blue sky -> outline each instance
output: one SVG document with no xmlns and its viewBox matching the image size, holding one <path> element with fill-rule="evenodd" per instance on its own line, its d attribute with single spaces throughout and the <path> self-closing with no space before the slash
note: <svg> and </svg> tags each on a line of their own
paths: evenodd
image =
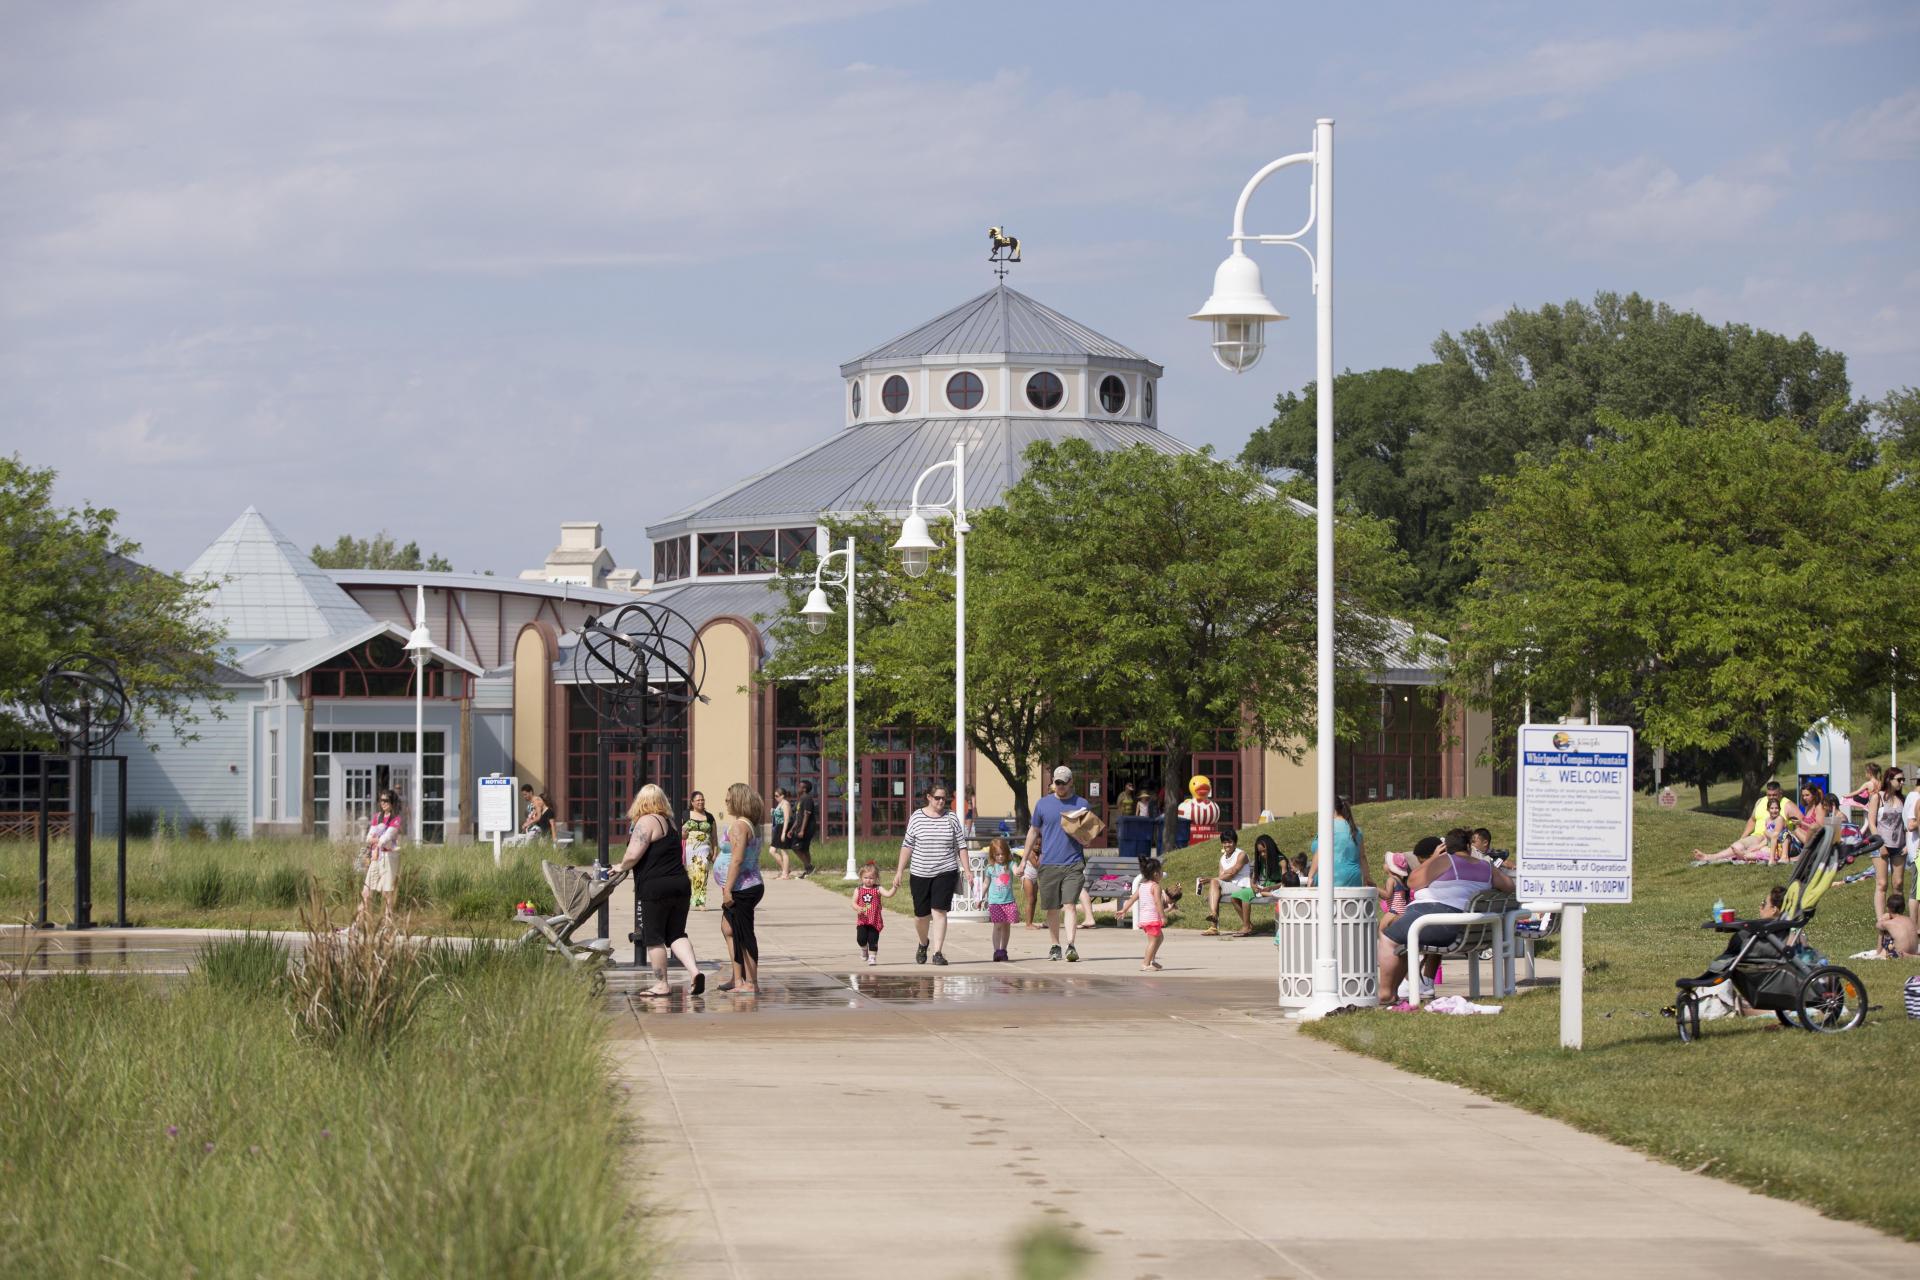
<svg viewBox="0 0 1920 1280">
<path fill-rule="evenodd" d="M 1722 319 L 1813 336 L 1847 353 L 1858 394 L 1920 382 L 1920 7 L 1897 4 L 1430 5 L 892 3 L 858 0 L 663 5 L 406 0 L 399 4 L 4 4 L 0 23 L 0 447 L 60 470 L 62 499 L 115 506 L 154 564 L 179 569 L 251 502 L 303 544 L 386 528 L 471 568 L 511 573 L 540 563 L 564 519 L 600 519 L 620 563 L 646 567 L 644 525 L 839 428 L 839 363 L 990 286 L 983 229 L 1007 224 L 1028 248 L 1011 284 L 1164 363 L 1161 423 L 1181 438 L 1235 452 L 1282 391 L 1311 377 L 1313 334 L 1303 258 L 1264 250 L 1268 290 L 1289 314 L 1256 370 L 1237 379 L 1215 368 L 1190 313 L 1206 296 L 1240 184 L 1265 161 L 1307 146 L 1315 116 L 1337 119 L 1336 362 L 1351 369 L 1417 363 L 1437 336 L 1524 306 L 1631 289 Z M 1254 202 L 1250 230 L 1291 230 L 1304 216 L 1304 187 L 1281 177 Z"/>
</svg>

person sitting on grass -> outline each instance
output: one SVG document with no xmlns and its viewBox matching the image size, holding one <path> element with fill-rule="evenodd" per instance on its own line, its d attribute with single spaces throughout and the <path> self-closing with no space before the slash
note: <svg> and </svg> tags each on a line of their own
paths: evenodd
<svg viewBox="0 0 1920 1280">
<path fill-rule="evenodd" d="M 1229 826 L 1219 829 L 1219 874 L 1215 877 L 1198 879 L 1195 891 L 1204 891 L 1208 899 L 1207 927 L 1202 936 L 1219 936 L 1218 921 L 1221 901 L 1223 896 L 1233 901 L 1240 919 L 1241 929 L 1229 936 L 1244 937 L 1252 933 L 1251 908 L 1254 896 L 1251 877 L 1251 866 L 1246 853 L 1237 847 L 1237 832 Z"/>
<path fill-rule="evenodd" d="M 1765 863 L 1773 860 L 1773 850 L 1781 825 L 1781 800 L 1776 797 L 1765 802 L 1764 812 L 1757 810 L 1740 836 L 1727 847 L 1710 854 L 1695 848 L 1692 861 L 1694 865 L 1734 863 Z"/>
<path fill-rule="evenodd" d="M 1880 949 L 1883 956 L 1896 959 L 1920 956 L 1920 924 L 1916 924 L 1916 913 L 1911 911 L 1905 895 L 1898 891 L 1888 894 L 1877 887 L 1875 905 L 1876 921 L 1880 934 Z"/>
</svg>

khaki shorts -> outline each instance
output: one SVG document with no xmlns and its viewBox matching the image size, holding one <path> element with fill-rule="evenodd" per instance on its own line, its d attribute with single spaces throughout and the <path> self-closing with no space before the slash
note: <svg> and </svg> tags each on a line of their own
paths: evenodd
<svg viewBox="0 0 1920 1280">
<path fill-rule="evenodd" d="M 1071 864 L 1042 865 L 1040 869 L 1040 907 L 1048 911 L 1075 905 L 1085 884 L 1084 861 Z"/>
</svg>

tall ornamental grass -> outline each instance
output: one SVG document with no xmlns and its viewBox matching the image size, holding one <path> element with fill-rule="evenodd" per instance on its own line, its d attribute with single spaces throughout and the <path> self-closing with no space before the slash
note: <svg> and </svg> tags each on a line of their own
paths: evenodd
<svg viewBox="0 0 1920 1280">
<path fill-rule="evenodd" d="M 278 956 L 251 939 L 213 950 L 195 977 L 169 988 L 144 980 L 36 979 L 0 1003 L 0 1253 L 9 1274 L 48 1276 L 462 1276 L 632 1277 L 645 1272 L 642 1228 L 620 1169 L 626 1128 L 604 1064 L 604 1019 L 580 975 L 536 952 L 497 948 L 426 951 L 419 963 L 437 975 L 411 1022 L 373 1053 L 343 1041 L 329 1048 L 293 1032 Z"/>
</svg>

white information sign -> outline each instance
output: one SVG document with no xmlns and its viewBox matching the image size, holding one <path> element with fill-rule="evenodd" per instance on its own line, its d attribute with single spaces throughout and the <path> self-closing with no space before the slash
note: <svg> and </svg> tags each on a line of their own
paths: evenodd
<svg viewBox="0 0 1920 1280">
<path fill-rule="evenodd" d="M 1540 900 L 1564 904 L 1632 902 L 1633 731 L 1629 726 L 1527 725 L 1518 732 L 1518 891 L 1521 901 Z"/>
<path fill-rule="evenodd" d="M 476 809 L 478 834 L 483 837 L 498 834 L 512 834 L 517 828 L 515 808 L 518 786 L 517 778 L 497 775 L 478 778 L 478 793 Z"/>
</svg>

